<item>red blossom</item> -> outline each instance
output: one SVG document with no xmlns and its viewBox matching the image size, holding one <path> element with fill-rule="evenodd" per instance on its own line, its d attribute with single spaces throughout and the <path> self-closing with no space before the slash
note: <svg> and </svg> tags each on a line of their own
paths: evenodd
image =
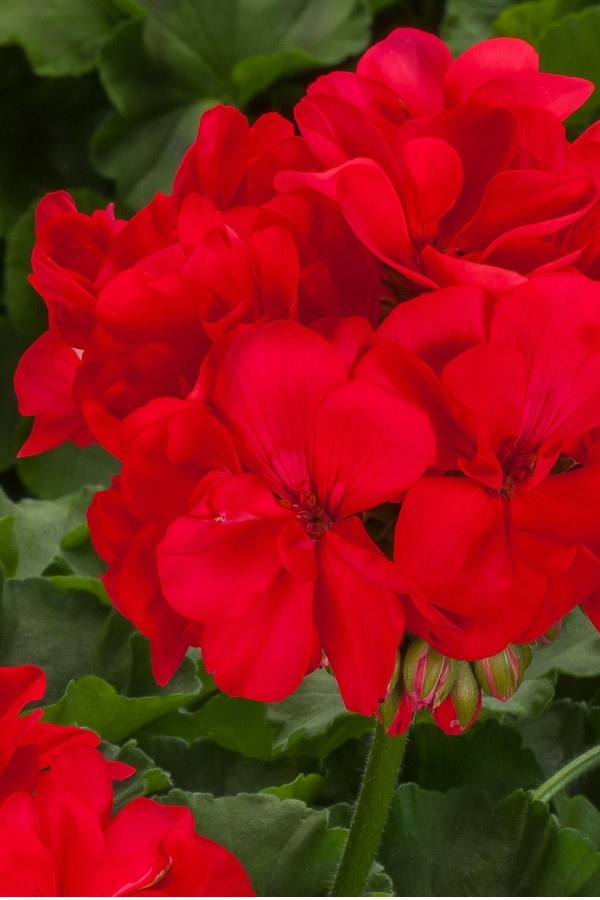
<svg viewBox="0 0 600 900">
<path fill-rule="evenodd" d="M 233 344 L 217 372 L 213 399 L 217 414 L 229 429 L 246 473 L 208 477 L 197 489 L 191 515 L 172 524 L 157 553 L 164 594 L 178 612 L 203 625 L 201 644 L 204 660 L 219 685 L 230 693 L 265 700 L 282 699 L 298 685 L 303 675 L 320 661 L 322 647 L 335 673 L 348 708 L 371 714 L 387 690 L 403 628 L 403 607 L 391 589 L 399 585 L 395 569 L 371 541 L 356 514 L 400 494 L 432 463 L 435 451 L 428 420 L 417 408 L 373 384 L 348 380 L 348 365 L 322 336 L 297 324 L 280 322 L 247 332 Z"/>
<path fill-rule="evenodd" d="M 93 732 L 74 727 L 62 726 L 41 722 L 42 710 L 36 710 L 26 715 L 21 714 L 24 707 L 29 703 L 42 698 L 47 687 L 44 672 L 35 665 L 11 667 L 0 667 L 0 804 L 11 793 L 17 790 L 33 790 L 37 783 L 40 770 L 46 768 L 58 752 L 69 745 L 80 744 L 95 746 L 99 743 L 99 737 Z"/>
<path fill-rule="evenodd" d="M 113 793 L 110 766 L 96 749 L 82 745 L 65 749 L 55 756 L 34 793 L 23 790 L 12 793 L 0 806 L 0 895 L 5 896 L 254 896 L 247 874 L 238 861 L 221 846 L 195 833 L 192 814 L 187 808 L 166 806 L 145 798 L 133 800 L 112 818 Z"/>
<path fill-rule="evenodd" d="M 574 439 L 600 424 L 600 287 L 577 274 L 541 276 L 508 292 L 498 301 L 478 289 L 451 288 L 398 307 L 379 329 L 378 344 L 359 364 L 358 373 L 406 396 L 407 382 L 430 416 L 438 441 L 437 471 L 422 479 L 407 492 L 396 527 L 396 559 L 407 581 L 414 606 L 407 608 L 408 626 L 450 657 L 474 659 L 490 656 L 504 649 L 509 641 L 526 642 L 539 636 L 600 586 L 598 505 L 600 466 L 589 457 L 585 465 L 569 468 L 560 457 Z"/>
</svg>

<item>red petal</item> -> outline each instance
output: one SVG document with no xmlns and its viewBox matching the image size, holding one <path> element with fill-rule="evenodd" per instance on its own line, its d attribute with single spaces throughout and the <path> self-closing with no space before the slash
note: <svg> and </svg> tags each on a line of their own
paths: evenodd
<svg viewBox="0 0 600 900">
<path fill-rule="evenodd" d="M 357 74 L 370 77 L 391 87 L 406 105 L 409 114 L 416 117 L 430 116 L 444 109 L 442 87 L 444 76 L 452 62 L 450 51 L 440 39 L 426 32 L 409 28 L 397 28 L 385 39 L 367 50 L 357 65 Z"/>
</svg>

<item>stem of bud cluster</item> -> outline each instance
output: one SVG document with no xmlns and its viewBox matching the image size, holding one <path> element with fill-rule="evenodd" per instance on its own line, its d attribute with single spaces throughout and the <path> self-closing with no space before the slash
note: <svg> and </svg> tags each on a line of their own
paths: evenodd
<svg viewBox="0 0 600 900">
<path fill-rule="evenodd" d="M 562 768 L 539 787 L 533 794 L 534 799 L 548 802 L 571 782 L 579 777 L 589 770 L 600 764 L 600 746 L 596 746 L 573 760 Z"/>
<path fill-rule="evenodd" d="M 367 878 L 373 864 L 387 818 L 389 807 L 404 755 L 407 733 L 401 736 L 390 737 L 383 726 L 377 722 L 369 755 L 349 833 L 331 891 L 329 896 L 362 896 Z"/>
</svg>

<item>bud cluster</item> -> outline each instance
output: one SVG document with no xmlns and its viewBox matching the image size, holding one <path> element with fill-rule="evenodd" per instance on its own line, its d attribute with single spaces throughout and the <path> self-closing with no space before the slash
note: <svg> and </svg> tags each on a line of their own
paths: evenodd
<svg viewBox="0 0 600 900">
<path fill-rule="evenodd" d="M 482 706 L 482 692 L 504 703 L 516 692 L 532 659 L 532 652 L 529 644 L 510 644 L 501 652 L 491 657 L 476 661 L 455 660 L 443 655 L 421 638 L 412 637 L 407 645 L 399 651 L 397 663 L 387 697 L 380 706 L 380 719 L 391 735 L 403 734 L 412 722 L 417 711 L 424 708 L 429 709 L 436 724 L 448 734 L 460 734 L 477 720 Z"/>
</svg>

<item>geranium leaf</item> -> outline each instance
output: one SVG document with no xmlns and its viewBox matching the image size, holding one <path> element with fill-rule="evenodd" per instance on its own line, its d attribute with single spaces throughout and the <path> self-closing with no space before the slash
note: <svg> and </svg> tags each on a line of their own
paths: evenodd
<svg viewBox="0 0 600 900">
<path fill-rule="evenodd" d="M 444 790 L 457 787 L 470 786 L 483 788 L 493 799 L 498 800 L 519 788 L 533 789 L 543 781 L 544 774 L 531 749 L 523 747 L 521 737 L 514 729 L 490 719 L 478 723 L 460 736 L 448 736 L 434 725 L 422 724 L 413 728 L 407 750 L 406 759 L 403 769 L 403 778 L 417 783 L 423 788 L 430 790 Z"/>
<path fill-rule="evenodd" d="M 503 10 L 510 5 L 511 0 L 446 0 L 445 11 L 440 30 L 440 35 L 448 45 L 455 57 L 476 43 L 490 37 L 492 28 L 492 23 Z"/>
<path fill-rule="evenodd" d="M 88 540 L 77 547 L 67 548 L 61 546 L 61 541 L 68 532 L 85 523 L 87 509 L 95 491 L 95 487 L 84 487 L 76 492 L 52 501 L 25 499 L 15 504 L 0 492 L 0 515 L 14 515 L 14 536 L 18 547 L 19 559 L 17 577 L 22 578 L 42 574 L 60 558 L 64 563 L 65 571 L 51 574 L 75 574 L 85 576 L 94 576 L 104 571 L 104 565 L 98 557 Z"/>
<path fill-rule="evenodd" d="M 502 12 L 494 22 L 492 28 L 494 34 L 501 36 L 513 37 L 523 39 L 537 48 L 542 34 L 547 27 L 567 15 L 594 4 L 595 0 L 525 0 L 527 1 L 510 6 Z"/>
<path fill-rule="evenodd" d="M 298 757 L 291 758 L 287 757 L 271 761 L 254 759 L 224 748 L 213 741 L 206 739 L 197 740 L 191 746 L 181 738 L 158 735 L 141 741 L 144 749 L 160 767 L 170 772 L 176 785 L 186 791 L 205 792 L 218 796 L 231 796 L 243 792 L 255 793 L 267 788 L 287 785 L 304 772 L 310 772 L 311 761 Z"/>
<path fill-rule="evenodd" d="M 373 720 L 347 711 L 342 699 L 335 678 L 324 669 L 320 669 L 305 678 L 297 690 L 285 700 L 268 705 L 267 721 L 277 729 L 274 741 L 274 748 L 288 751 L 294 744 L 296 752 L 306 752 L 323 758 L 349 739 L 359 737 L 373 728 Z"/>
<path fill-rule="evenodd" d="M 143 697 L 126 697 L 121 695 L 110 685 L 101 679 L 93 676 L 85 676 L 69 684 L 63 698 L 45 710 L 43 720 L 57 724 L 73 724 L 94 729 L 104 740 L 118 744 L 133 734 L 144 725 L 193 698 L 194 694 L 166 694 Z"/>
<path fill-rule="evenodd" d="M 413 784 L 400 786 L 394 797 L 380 852 L 380 859 L 393 881 L 397 894 L 404 896 L 519 896 L 574 895 L 600 867 L 600 853 L 596 852 L 587 838 L 570 829 L 560 829 L 545 804 L 520 791 L 504 799 L 494 808 L 489 797 L 479 790 L 468 788 L 454 789 L 444 794 L 424 790 Z"/>
<path fill-rule="evenodd" d="M 328 827 L 328 811 L 315 812 L 298 800 L 281 800 L 265 794 L 240 794 L 235 797 L 215 798 L 206 794 L 195 794 L 174 790 L 165 798 L 168 803 L 189 806 L 194 815 L 198 831 L 229 849 L 245 867 L 256 894 L 264 896 L 317 896 L 326 894 L 331 883 L 346 837 L 345 829 Z"/>
<path fill-rule="evenodd" d="M 122 746 L 103 741 L 100 745 L 100 749 L 106 760 L 123 762 L 135 768 L 135 774 L 125 780 L 113 782 L 114 797 L 113 802 L 113 816 L 132 799 L 161 791 L 172 786 L 172 781 L 168 773 L 155 765 L 154 761 L 138 747 L 135 740 L 129 740 Z"/>
<path fill-rule="evenodd" d="M 52 77 L 83 74 L 95 66 L 99 50 L 115 26 L 127 12 L 140 14 L 141 10 L 132 0 L 17 0 L 0 0 L 0 43 L 17 43 L 24 49 L 32 67 L 37 74 Z"/>
<path fill-rule="evenodd" d="M 119 25 L 101 53 L 100 76 L 114 107 L 94 138 L 92 149 L 95 165 L 104 176 L 116 179 L 122 199 L 133 209 L 139 208 L 159 190 L 168 191 L 182 155 L 195 138 L 201 113 L 220 101 L 241 106 L 287 72 L 335 64 L 365 47 L 372 17 L 365 0 L 287 0 L 267 0 L 258 6 L 248 0 L 226 0 L 206 5 L 197 0 L 141 0 L 149 18 Z"/>
</svg>

